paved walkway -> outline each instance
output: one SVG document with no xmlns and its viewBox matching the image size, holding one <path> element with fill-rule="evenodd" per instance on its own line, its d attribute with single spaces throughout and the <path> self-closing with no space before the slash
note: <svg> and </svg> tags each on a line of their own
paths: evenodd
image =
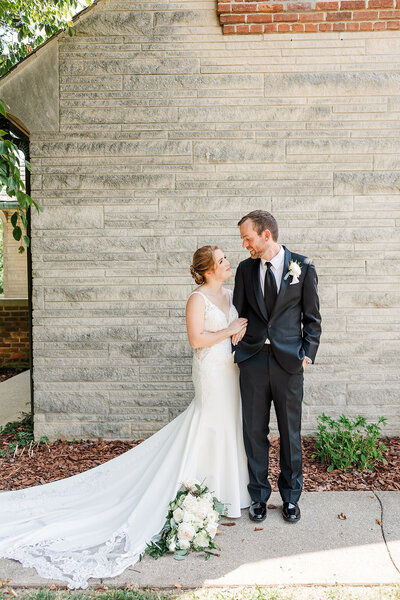
<svg viewBox="0 0 400 600">
<path fill-rule="evenodd" d="M 148 556 L 116 578 L 100 580 L 90 580 L 90 585 L 105 584 L 109 586 L 122 586 L 129 581 L 133 585 L 166 588 L 179 584 L 184 588 L 231 586 L 311 584 L 400 584 L 400 492 L 367 492 L 303 492 L 300 503 L 303 518 L 296 524 L 289 524 L 283 521 L 280 510 L 281 502 L 278 493 L 271 494 L 270 503 L 279 507 L 268 511 L 267 520 L 258 526 L 263 530 L 255 531 L 256 525 L 248 519 L 247 511 L 243 511 L 241 519 L 223 521 L 236 522 L 234 526 L 220 526 L 216 541 L 220 548 L 220 557 L 211 557 L 208 561 L 204 561 L 204 555 L 192 553 L 183 561 L 175 561 L 171 555 L 155 560 Z M 33 569 L 24 568 L 16 561 L 0 560 L 0 578 L 10 578 L 12 587 L 37 587 L 51 584 L 50 580 L 40 578 Z M 342 520 L 337 516 L 341 513 L 347 517 Z"/>
<path fill-rule="evenodd" d="M 7 422 L 18 420 L 21 418 L 21 412 L 30 412 L 30 371 L 27 370 L 0 383 L 0 426 L 4 426 Z"/>
</svg>

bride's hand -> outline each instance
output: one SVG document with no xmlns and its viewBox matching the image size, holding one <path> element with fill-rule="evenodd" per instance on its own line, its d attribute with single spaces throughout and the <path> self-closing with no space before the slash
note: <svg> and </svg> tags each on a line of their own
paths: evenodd
<svg viewBox="0 0 400 600">
<path fill-rule="evenodd" d="M 228 329 L 231 336 L 236 335 L 234 334 L 239 334 L 241 331 L 246 329 L 248 320 L 245 318 L 239 318 L 237 319 L 231 323 Z"/>
<path fill-rule="evenodd" d="M 235 346 L 242 340 L 246 332 L 247 327 L 244 327 L 240 332 L 232 336 L 232 344 Z"/>
</svg>

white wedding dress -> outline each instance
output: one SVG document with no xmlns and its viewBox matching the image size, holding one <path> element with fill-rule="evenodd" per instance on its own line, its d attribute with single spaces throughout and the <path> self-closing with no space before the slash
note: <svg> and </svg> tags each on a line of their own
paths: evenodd
<svg viewBox="0 0 400 600">
<path fill-rule="evenodd" d="M 247 489 L 248 473 L 242 434 L 238 369 L 233 360 L 230 337 L 213 346 L 195 350 L 193 360 L 193 377 L 195 396 L 188 408 L 166 426 L 136 447 L 105 463 L 80 474 L 40 486 L 0 493 L 0 558 L 18 559 L 25 567 L 34 567 L 40 576 L 63 581 L 72 589 L 88 587 L 88 578 L 115 577 L 137 562 L 147 543 L 158 534 L 164 524 L 169 502 L 173 499 L 183 480 L 194 478 L 204 482 L 227 507 L 229 517 L 240 517 L 241 509 L 250 505 Z M 229 318 L 202 294 L 206 304 L 205 331 L 216 331 L 224 328 L 238 316 L 231 299 Z"/>
</svg>

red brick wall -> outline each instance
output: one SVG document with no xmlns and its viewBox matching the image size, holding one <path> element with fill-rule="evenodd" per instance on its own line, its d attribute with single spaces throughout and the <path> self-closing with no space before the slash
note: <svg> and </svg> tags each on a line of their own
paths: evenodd
<svg viewBox="0 0 400 600">
<path fill-rule="evenodd" d="M 20 305 L 15 305 L 3 304 L 4 301 L 0 301 L 0 367 L 7 366 L 29 366 L 29 333 L 28 310 L 27 302 L 22 300 Z"/>
<path fill-rule="evenodd" d="M 400 0 L 347 0 L 322 2 L 316 1 L 256 2 L 252 0 L 238 0 L 232 1 L 218 2 L 218 12 L 224 34 L 281 33 L 365 31 L 400 30 Z"/>
</svg>

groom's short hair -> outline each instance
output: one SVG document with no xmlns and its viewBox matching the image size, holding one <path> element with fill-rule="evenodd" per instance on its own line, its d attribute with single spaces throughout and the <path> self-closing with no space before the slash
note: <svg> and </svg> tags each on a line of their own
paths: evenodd
<svg viewBox="0 0 400 600">
<path fill-rule="evenodd" d="M 255 231 L 256 230 L 259 236 L 264 231 L 268 229 L 270 231 L 272 239 L 276 242 L 278 239 L 278 225 L 276 220 L 270 212 L 262 210 L 255 210 L 242 217 L 238 223 L 238 226 L 242 225 L 245 221 L 249 219 L 253 222 Z"/>
</svg>

